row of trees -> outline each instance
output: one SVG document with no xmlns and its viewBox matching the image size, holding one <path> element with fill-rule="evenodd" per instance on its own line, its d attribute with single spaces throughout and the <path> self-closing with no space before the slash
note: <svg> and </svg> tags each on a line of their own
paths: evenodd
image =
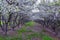
<svg viewBox="0 0 60 40">
<path fill-rule="evenodd" d="M 22 26 L 24 23 L 30 21 L 28 19 L 30 18 L 25 14 L 18 12 L 20 13 L 16 12 L 18 13 L 11 13 L 9 12 L 7 20 L 5 17 L 1 12 L 0 15 L 0 26 L 3 32 L 4 31 L 6 35 L 9 29 L 10 31 L 12 28 L 13 32 L 15 27 L 19 27 L 21 23 Z"/>
<path fill-rule="evenodd" d="M 30 11 L 30 8 L 27 9 L 25 2 L 26 3 L 28 3 L 21 0 L 1 0 L 0 3 L 1 1 L 0 5 L 1 3 L 0 10 L 0 28 L 1 28 L 4 33 L 5 31 L 6 36 L 7 34 L 7 32 L 12 29 L 13 30 L 16 28 L 14 27 L 19 27 L 20 24 L 24 24 L 26 22 L 30 21 L 29 18 L 28 14 L 27 16 L 28 11 Z M 21 1 L 22 1 L 22 2 L 21 3 Z M 28 0 L 28 2 L 29 2 L 29 1 Z"/>
<path fill-rule="evenodd" d="M 55 32 L 55 36 L 56 35 L 60 35 L 59 31 L 60 33 L 60 20 L 58 19 L 54 19 L 56 20 L 52 19 L 48 18 L 50 17 L 46 18 L 44 16 L 44 20 L 39 19 L 33 20 L 36 22 L 42 25 L 42 26 L 45 30 L 46 28 L 52 32 Z M 59 36 L 59 37 L 60 37 L 60 36 Z"/>
<path fill-rule="evenodd" d="M 31 10 L 34 8 L 33 6 L 36 1 L 36 0 L 35 1 L 31 0 L 26 1 L 28 0 L 25 1 L 23 0 L 16 1 L 18 0 L 5 0 L 6 1 L 4 2 L 4 0 L 2 0 L 1 0 L 1 4 L 0 9 L 1 10 L 0 13 L 0 25 L 1 29 L 5 32 L 6 35 L 9 27 L 13 29 L 12 30 L 14 30 L 14 28 L 18 26 L 18 28 L 20 24 L 24 24 L 26 22 L 31 21 L 29 20 L 31 16 L 29 14 L 31 13 L 32 14 Z M 58 20 L 59 21 L 53 20 L 52 20 L 48 19 L 50 20 L 45 20 L 44 21 L 42 20 L 37 21 L 39 20 L 36 21 L 40 22 L 43 26 L 47 26 L 51 25 L 51 27 L 55 32 L 57 25 L 58 27 L 58 23 L 60 26 L 60 21 Z M 43 0 L 43 4 L 44 2 L 46 0 Z M 6 3 L 7 4 L 3 4 L 5 3 Z M 56 28 L 55 26 L 56 24 Z M 49 0 L 49 1 L 50 1 L 51 0 Z M 29 16 L 28 17 L 28 15 L 29 15 Z M 52 28 L 52 26 L 53 26 L 53 27 Z"/>
</svg>

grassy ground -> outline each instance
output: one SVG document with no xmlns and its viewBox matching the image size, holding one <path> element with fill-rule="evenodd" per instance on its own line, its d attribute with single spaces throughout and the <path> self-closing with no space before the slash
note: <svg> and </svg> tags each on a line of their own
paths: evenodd
<svg viewBox="0 0 60 40">
<path fill-rule="evenodd" d="M 56 40 L 54 38 L 50 36 L 43 33 L 45 31 L 41 30 L 43 28 L 40 27 L 41 25 L 34 22 L 27 22 L 21 29 L 14 31 L 17 32 L 15 33 L 19 35 L 15 36 L 11 37 L 13 36 L 10 36 L 6 35 L 8 36 L 0 36 L 0 40 Z"/>
</svg>

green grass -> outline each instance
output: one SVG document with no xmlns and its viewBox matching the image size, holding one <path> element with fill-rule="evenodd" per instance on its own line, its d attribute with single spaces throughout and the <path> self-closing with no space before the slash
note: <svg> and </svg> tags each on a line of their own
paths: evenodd
<svg viewBox="0 0 60 40">
<path fill-rule="evenodd" d="M 40 36 L 42 39 L 43 40 L 53 40 L 53 38 L 49 36 L 44 34 L 40 34 Z"/>
<path fill-rule="evenodd" d="M 31 21 L 26 23 L 25 22 L 25 26 L 32 26 L 36 23 L 32 21 Z"/>
<path fill-rule="evenodd" d="M 27 30 L 26 27 L 28 27 L 29 25 L 29 27 L 34 25 L 36 23 L 31 21 L 29 22 L 27 22 L 24 27 L 19 30 L 17 30 L 18 34 L 18 37 L 5 37 L 5 38 L 1 36 L 0 35 L 0 40 L 23 40 L 22 35 L 22 33 L 27 32 L 28 35 L 25 35 L 25 39 L 27 40 L 31 40 L 31 38 L 36 37 L 38 37 L 42 39 L 43 40 L 52 40 L 54 39 L 49 36 L 44 34 L 41 33 L 43 32 L 39 33 L 34 32 L 31 30 Z M 32 32 L 32 34 L 28 34 L 28 32 Z M 1 23 L 1 22 L 0 21 L 0 23 Z"/>
<path fill-rule="evenodd" d="M 38 33 L 34 33 L 27 36 L 27 38 L 29 40 L 31 40 L 31 38 L 36 37 L 41 38 L 43 40 L 52 40 L 54 39 L 49 36 L 44 34 Z"/>
<path fill-rule="evenodd" d="M 42 37 L 42 40 L 52 40 L 54 39 L 49 36 L 46 35 Z"/>
<path fill-rule="evenodd" d="M 11 38 L 10 39 L 11 40 L 22 40 L 22 37 L 13 37 Z M 9 40 L 9 38 L 7 39 L 8 40 Z"/>
<path fill-rule="evenodd" d="M 0 36 L 0 40 L 4 40 L 4 37 Z"/>
<path fill-rule="evenodd" d="M 40 37 L 40 34 L 38 33 L 33 33 L 29 35 L 27 35 L 26 39 L 32 40 L 31 39 L 31 38 L 36 37 Z"/>
<path fill-rule="evenodd" d="M 55 40 L 53 38 L 47 35 L 40 33 L 36 33 L 35 31 L 34 33 L 26 35 L 25 34 L 25 40 L 31 40 L 33 38 L 41 38 L 43 40 Z M 22 38 L 22 33 L 19 33 L 21 34 L 16 37 L 8 37 L 10 36 L 4 37 L 0 36 L 0 40 L 23 40 L 24 38 Z"/>
<path fill-rule="evenodd" d="M 22 29 L 18 30 L 17 29 L 18 33 L 29 32 L 34 32 L 32 30 L 28 30 L 25 28 L 20 28 Z"/>
<path fill-rule="evenodd" d="M 12 37 L 6 36 L 4 37 L 0 36 L 0 40 L 22 40 L 22 37 L 20 36 L 16 37 Z"/>
<path fill-rule="evenodd" d="M 19 32 L 17 33 L 29 32 L 34 32 L 32 30 L 28 30 L 25 28 L 33 26 L 35 22 L 29 21 L 31 22 L 27 22 L 20 30 L 16 30 Z"/>
<path fill-rule="evenodd" d="M 43 40 L 52 40 L 54 39 L 49 36 L 44 34 L 43 35 L 41 31 L 41 33 L 37 33 L 35 32 L 31 34 L 25 35 L 27 37 L 24 39 L 28 40 L 32 40 L 30 39 L 34 37 L 39 37 Z M 28 30 L 27 31 L 26 26 L 30 26 L 34 25 L 34 22 L 27 22 L 29 23 L 25 23 L 27 24 L 22 28 L 19 30 L 18 31 L 18 32 L 20 35 L 25 32 L 33 32 L 32 30 Z"/>
</svg>

